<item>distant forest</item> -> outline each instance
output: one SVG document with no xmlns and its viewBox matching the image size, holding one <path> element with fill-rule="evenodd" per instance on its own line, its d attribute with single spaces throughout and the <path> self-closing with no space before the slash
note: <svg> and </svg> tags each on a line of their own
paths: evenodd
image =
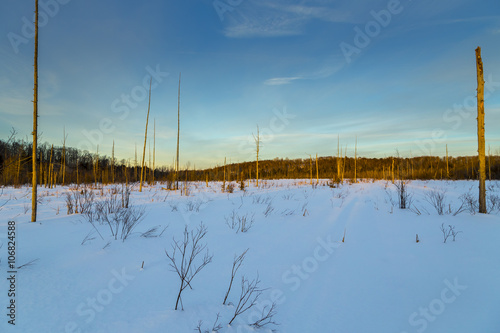
<svg viewBox="0 0 500 333">
<path fill-rule="evenodd" d="M 396 156 L 383 158 L 345 157 L 330 156 L 317 158 L 313 157 L 305 159 L 277 159 L 259 161 L 259 179 L 330 179 L 335 182 L 353 178 L 386 179 L 478 179 L 478 156 L 445 157 L 425 156 L 408 158 Z M 38 183 L 44 186 L 99 183 L 115 183 L 136 182 L 140 180 L 140 162 L 123 160 L 118 161 L 111 157 L 98 155 L 68 147 L 54 147 L 47 143 L 37 146 Z M 30 184 L 32 177 L 32 167 L 31 160 L 32 148 L 31 144 L 16 140 L 12 137 L 6 141 L 0 140 L 0 177 L 1 185 L 15 185 Z M 223 181 L 238 181 L 256 178 L 256 165 L 254 161 L 225 165 L 219 165 L 203 170 L 181 170 L 177 176 L 179 181 Z M 146 157 L 145 180 L 149 183 L 156 181 L 165 181 L 170 189 L 176 177 L 175 169 L 163 166 L 153 168 L 151 161 Z M 500 179 L 500 156 L 490 154 L 486 159 L 486 179 Z"/>
</svg>

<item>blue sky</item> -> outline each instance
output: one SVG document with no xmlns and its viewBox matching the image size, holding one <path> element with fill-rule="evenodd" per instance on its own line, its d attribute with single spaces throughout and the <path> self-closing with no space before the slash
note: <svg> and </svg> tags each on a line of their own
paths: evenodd
<svg viewBox="0 0 500 333">
<path fill-rule="evenodd" d="M 154 118 L 156 122 L 157 163 L 169 165 L 173 162 L 176 142 L 177 84 L 182 71 L 181 106 L 181 164 L 200 167 L 222 164 L 224 157 L 233 162 L 253 160 L 255 147 L 252 136 L 260 126 L 262 138 L 261 158 L 307 158 L 307 154 L 336 155 L 338 136 L 349 157 L 353 156 L 356 136 L 359 155 L 370 157 L 392 156 L 398 151 L 402 156 L 443 155 L 447 143 L 451 155 L 473 155 L 476 151 L 475 91 L 476 87 L 474 48 L 481 46 L 486 78 L 486 140 L 493 153 L 500 150 L 500 8 L 497 0 L 474 1 L 468 0 L 336 1 L 314 0 L 291 1 L 247 0 L 146 1 L 40 0 L 41 22 L 39 45 L 39 104 L 41 140 L 60 145 L 66 128 L 68 146 L 95 151 L 97 143 L 101 153 L 110 155 L 113 139 L 118 159 L 134 159 L 134 148 L 141 154 L 147 105 L 146 87 L 152 73 L 153 77 L 149 138 L 152 142 Z M 33 41 L 28 23 L 33 18 L 34 0 L 3 0 L 0 13 L 0 137 L 5 139 L 13 126 L 20 138 L 30 137 L 32 123 Z"/>
</svg>

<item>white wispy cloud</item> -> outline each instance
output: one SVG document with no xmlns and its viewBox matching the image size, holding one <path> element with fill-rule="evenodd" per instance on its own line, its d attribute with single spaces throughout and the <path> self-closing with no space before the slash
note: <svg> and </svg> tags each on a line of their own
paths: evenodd
<svg viewBox="0 0 500 333">
<path fill-rule="evenodd" d="M 331 22 L 352 22 L 352 15 L 345 11 L 316 5 L 317 0 L 301 1 L 301 4 L 293 4 L 283 1 L 276 1 L 272 2 L 260 0 L 249 0 L 234 9 L 228 16 L 227 25 L 223 33 L 228 37 L 235 38 L 262 37 L 274 37 L 295 35 L 299 35 L 303 33 L 303 29 L 306 23 L 312 20 L 319 20 Z"/>
<path fill-rule="evenodd" d="M 280 77 L 278 78 L 273 78 L 269 79 L 264 82 L 265 85 L 270 85 L 272 86 L 289 84 L 290 83 L 293 81 L 298 80 L 303 78 L 299 77 Z"/>
</svg>

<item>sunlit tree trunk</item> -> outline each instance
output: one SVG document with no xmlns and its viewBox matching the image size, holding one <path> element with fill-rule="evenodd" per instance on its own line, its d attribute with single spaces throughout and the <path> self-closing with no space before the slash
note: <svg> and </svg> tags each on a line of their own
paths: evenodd
<svg viewBox="0 0 500 333">
<path fill-rule="evenodd" d="M 485 182 L 486 178 L 485 163 L 485 123 L 484 116 L 485 118 L 484 103 L 484 90 L 483 67 L 481 56 L 481 48 L 479 47 L 475 50 L 476 54 L 477 80 L 478 87 L 477 90 L 477 104 L 478 114 L 477 118 L 478 132 L 478 146 L 479 168 L 479 213 L 487 213 L 486 204 L 486 193 Z"/>
<path fill-rule="evenodd" d="M 177 140 L 176 159 L 175 173 L 176 177 L 176 191 L 178 188 L 179 166 L 179 150 L 180 130 L 180 103 L 181 83 L 181 72 L 179 75 L 178 95 L 178 123 Z"/>
<path fill-rule="evenodd" d="M 145 154 L 146 150 L 147 136 L 148 123 L 150 110 L 151 92 L 152 77 L 150 80 L 149 97 L 148 108 L 146 125 L 145 132 L 145 137 L 143 149 L 143 155 L 141 167 L 140 183 L 140 187 L 139 192 L 142 192 L 142 188 L 144 172 Z"/>
<path fill-rule="evenodd" d="M 38 101 L 38 0 L 35 0 L 35 38 L 34 61 L 34 95 L 33 104 L 34 108 L 33 115 L 33 129 L 32 136 L 33 134 L 32 169 L 32 209 L 31 222 L 36 222 L 37 212 L 37 165 L 36 161 L 37 157 L 37 135 Z"/>
</svg>

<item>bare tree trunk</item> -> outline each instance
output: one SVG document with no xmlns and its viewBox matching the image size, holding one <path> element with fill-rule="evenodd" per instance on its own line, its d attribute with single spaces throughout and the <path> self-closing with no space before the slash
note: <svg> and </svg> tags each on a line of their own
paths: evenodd
<svg viewBox="0 0 500 333">
<path fill-rule="evenodd" d="M 487 213 L 486 204 L 486 191 L 485 182 L 486 178 L 485 163 L 485 123 L 484 116 L 485 118 L 484 103 L 484 90 L 483 67 L 481 56 L 481 48 L 477 47 L 475 51 L 476 55 L 477 81 L 478 85 L 477 92 L 477 104 L 478 114 L 477 118 L 478 130 L 478 145 L 479 167 L 479 213 Z"/>
<path fill-rule="evenodd" d="M 63 130 L 63 134 L 64 138 L 63 140 L 62 159 L 62 184 L 64 187 L 65 183 L 66 163 L 65 150 L 65 144 L 67 137 L 67 136 L 65 133 L 65 127 Z"/>
<path fill-rule="evenodd" d="M 489 144 L 488 153 L 488 169 L 489 181 L 491 181 L 491 148 Z"/>
<path fill-rule="evenodd" d="M 222 192 L 225 192 L 225 187 L 226 189 L 225 185 L 226 179 L 226 156 L 224 160 L 223 175 L 223 183 Z"/>
<path fill-rule="evenodd" d="M 115 163 L 114 151 L 115 143 L 113 139 L 112 152 L 111 168 L 112 178 L 112 182 L 114 185 L 115 181 L 115 170 L 114 161 Z"/>
<path fill-rule="evenodd" d="M 150 82 L 149 97 L 148 108 L 146 125 L 145 132 L 145 137 L 143 151 L 143 155 L 141 167 L 140 187 L 139 192 L 142 192 L 142 187 L 144 171 L 145 153 L 146 149 L 147 135 L 148 123 L 150 110 L 151 90 L 152 79 L 151 77 Z"/>
<path fill-rule="evenodd" d="M 319 184 L 319 173 L 318 160 L 318 156 L 316 152 L 316 172 L 317 184 Z"/>
<path fill-rule="evenodd" d="M 156 131 L 155 120 L 154 118 L 154 135 L 153 156 L 152 180 L 152 184 L 155 185 L 155 135 Z"/>
<path fill-rule="evenodd" d="M 99 158 L 98 151 L 99 146 L 97 144 L 97 149 L 96 154 L 94 160 L 94 187 L 97 188 L 98 169 Z"/>
<path fill-rule="evenodd" d="M 340 141 L 339 136 L 338 134 L 338 138 L 337 153 L 337 179 L 340 180 Z"/>
<path fill-rule="evenodd" d="M 310 182 L 311 186 L 313 182 L 312 179 L 312 157 L 310 154 Z"/>
<path fill-rule="evenodd" d="M 134 180 L 137 181 L 137 165 L 138 167 L 137 158 L 137 144 L 135 144 L 135 152 L 134 169 Z"/>
<path fill-rule="evenodd" d="M 49 171 L 48 175 L 49 179 L 48 183 L 49 185 L 49 189 L 53 188 L 52 187 L 53 179 L 53 164 L 52 160 L 53 154 L 53 146 L 52 144 L 51 149 L 49 163 Z"/>
<path fill-rule="evenodd" d="M 34 109 L 33 114 L 33 129 L 32 136 L 33 134 L 32 155 L 32 207 L 31 222 L 36 222 L 37 212 L 37 145 L 37 141 L 38 107 L 38 0 L 35 0 L 35 38 L 34 61 L 34 94 L 33 105 Z"/>
<path fill-rule="evenodd" d="M 355 151 L 354 168 L 354 183 L 357 183 L 357 137 L 356 135 L 355 144 Z"/>
<path fill-rule="evenodd" d="M 177 141 L 176 160 L 176 170 L 175 174 L 176 176 L 176 189 L 178 189 L 179 165 L 179 149 L 180 129 L 180 102 L 181 82 L 181 72 L 179 75 L 178 98 L 178 124 Z"/>
<path fill-rule="evenodd" d="M 256 184 L 257 188 L 259 184 L 259 168 L 258 163 L 259 159 L 260 143 L 260 135 L 259 128 L 257 125 L 257 137 L 254 136 L 254 138 L 256 145 Z"/>
<path fill-rule="evenodd" d="M 449 165 L 448 152 L 448 148 L 446 144 L 446 173 L 448 180 L 449 178 Z"/>
<path fill-rule="evenodd" d="M 77 159 L 76 164 L 77 180 L 77 188 L 79 185 L 79 159 Z"/>
</svg>

